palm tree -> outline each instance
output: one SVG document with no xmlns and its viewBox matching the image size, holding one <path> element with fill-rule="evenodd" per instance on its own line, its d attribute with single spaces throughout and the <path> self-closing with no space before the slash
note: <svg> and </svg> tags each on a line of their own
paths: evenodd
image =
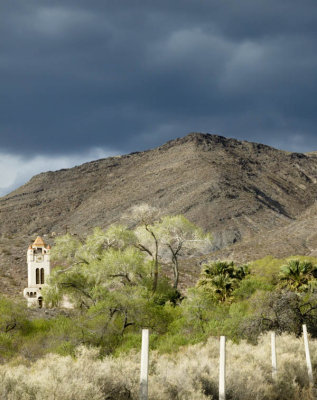
<svg viewBox="0 0 317 400">
<path fill-rule="evenodd" d="M 312 284 L 317 277 L 317 266 L 307 261 L 300 261 L 297 259 L 290 261 L 285 265 L 280 268 L 280 278 L 282 282 L 282 286 L 290 289 L 296 291 L 307 291 L 312 285 Z"/>
<path fill-rule="evenodd" d="M 220 302 L 224 302 L 229 299 L 234 289 L 236 289 L 240 282 L 249 272 L 247 266 L 237 266 L 232 262 L 224 262 L 220 261 L 205 265 L 204 266 L 199 280 L 197 286 L 205 289 L 212 292 L 215 296 Z"/>
</svg>

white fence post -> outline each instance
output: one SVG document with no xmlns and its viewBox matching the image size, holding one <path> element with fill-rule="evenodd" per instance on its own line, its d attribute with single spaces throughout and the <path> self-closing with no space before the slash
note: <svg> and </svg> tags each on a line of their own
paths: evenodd
<svg viewBox="0 0 317 400">
<path fill-rule="evenodd" d="M 272 376 L 273 380 L 275 380 L 277 376 L 277 366 L 276 347 L 276 336 L 275 332 L 272 332 L 271 335 L 271 349 L 272 367 Z"/>
<path fill-rule="evenodd" d="M 304 323 L 303 328 L 304 343 L 305 349 L 306 359 L 307 367 L 309 382 L 313 387 L 314 384 L 312 368 L 311 360 L 310 356 L 309 345 L 308 341 L 307 328 L 305 324 Z"/>
<path fill-rule="evenodd" d="M 225 400 L 225 388 L 226 360 L 226 340 L 225 336 L 221 336 L 220 339 L 220 351 L 219 372 L 219 400 Z"/>
<path fill-rule="evenodd" d="M 140 400 L 148 400 L 148 377 L 149 355 L 149 330 L 147 329 L 143 329 L 142 332 L 142 338 L 141 359 L 140 384 Z"/>
</svg>

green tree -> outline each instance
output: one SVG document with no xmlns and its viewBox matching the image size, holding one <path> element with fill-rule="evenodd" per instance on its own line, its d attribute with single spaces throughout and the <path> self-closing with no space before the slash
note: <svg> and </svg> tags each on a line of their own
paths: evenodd
<svg viewBox="0 0 317 400">
<path fill-rule="evenodd" d="M 249 273 L 248 267 L 245 265 L 241 266 L 237 266 L 232 262 L 225 262 L 219 261 L 204 265 L 199 279 L 197 283 L 197 286 L 202 288 L 208 292 L 213 293 L 214 297 L 220 301 L 220 302 L 224 302 L 230 298 L 233 291 L 238 287 L 240 283 Z"/>
<path fill-rule="evenodd" d="M 296 259 L 290 261 L 285 265 L 280 268 L 280 274 L 281 286 L 292 290 L 301 292 L 306 291 L 313 287 L 315 283 L 317 276 L 317 266 L 311 262 L 305 261 L 300 261 Z"/>
<path fill-rule="evenodd" d="M 160 210 L 145 203 L 138 205 L 131 208 L 127 218 L 131 220 L 137 226 L 134 232 L 136 236 L 137 240 L 135 246 L 141 251 L 147 254 L 151 258 L 153 267 L 153 281 L 152 288 L 153 292 L 156 292 L 158 286 L 159 270 L 159 244 L 160 246 L 159 238 L 155 229 L 154 228 L 154 224 L 159 220 L 160 216 Z"/>
<path fill-rule="evenodd" d="M 211 312 L 215 307 L 215 300 L 213 296 L 210 296 L 201 288 L 194 287 L 189 289 L 186 297 L 184 301 L 182 302 L 181 307 L 186 323 L 184 324 L 191 328 L 191 332 L 197 328 L 204 334 L 206 330 L 206 325 L 209 320 L 211 316 Z"/>
<path fill-rule="evenodd" d="M 174 279 L 173 285 L 174 289 L 177 289 L 179 281 L 179 258 L 182 256 L 188 256 L 194 253 L 204 254 L 210 252 L 212 239 L 210 234 L 206 234 L 198 227 L 187 219 L 182 215 L 178 215 L 174 216 L 163 216 L 160 221 L 156 222 L 152 228 L 156 235 L 159 241 L 161 250 L 159 255 L 161 260 L 172 264 Z"/>
<path fill-rule="evenodd" d="M 196 253 L 204 254 L 211 251 L 211 235 L 203 232 L 201 228 L 192 223 L 182 215 L 170 216 L 162 216 L 162 212 L 158 209 L 144 203 L 131 208 L 128 218 L 134 222 L 137 226 L 134 231 L 137 238 L 135 245 L 138 249 L 145 253 L 151 258 L 153 266 L 153 292 L 157 291 L 159 272 L 159 268 L 160 262 L 168 263 L 172 265 L 173 271 L 173 288 L 177 290 L 179 279 L 179 257 Z"/>
<path fill-rule="evenodd" d="M 121 226 L 112 226 L 106 231 L 97 229 L 82 242 L 69 236 L 61 238 L 57 241 L 52 254 L 54 262 L 58 264 L 49 278 L 49 284 L 44 293 L 45 303 L 53 305 L 62 301 L 66 297 L 81 314 L 78 322 L 82 330 L 82 339 L 84 343 L 91 343 L 102 346 L 110 351 L 116 347 L 128 328 L 137 330 L 141 326 L 149 326 L 155 331 L 165 331 L 169 318 L 165 317 L 164 305 L 169 299 L 167 294 L 172 295 L 170 286 L 166 280 L 161 279 L 154 297 L 152 290 L 151 262 L 146 259 L 146 254 L 135 246 L 136 241 L 134 233 Z M 67 255 L 67 241 L 71 244 L 69 248 L 71 253 Z M 61 254 L 66 257 L 67 262 L 61 261 Z M 57 247 L 61 242 L 62 248 Z"/>
</svg>

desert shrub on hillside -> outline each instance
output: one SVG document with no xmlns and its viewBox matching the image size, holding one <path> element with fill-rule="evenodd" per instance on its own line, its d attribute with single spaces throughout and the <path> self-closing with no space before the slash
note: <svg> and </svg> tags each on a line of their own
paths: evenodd
<svg viewBox="0 0 317 400">
<path fill-rule="evenodd" d="M 77 350 L 76 358 L 66 357 L 51 354 L 32 364 L 22 365 L 0 365 L 0 399 L 13 400 L 87 400 L 117 400 L 138 399 L 139 385 L 139 352 L 134 352 L 118 358 L 106 357 L 102 360 L 98 358 L 98 350 L 81 347 Z M 276 381 L 272 381 L 270 361 L 270 335 L 263 336 L 256 347 L 244 342 L 238 345 L 228 342 L 227 347 L 227 399 L 236 400 L 313 400 L 312 394 L 308 383 L 303 342 L 293 336 L 283 334 L 277 338 L 278 375 Z M 171 355 L 161 355 L 152 351 L 150 357 L 149 400 L 202 400 L 218 398 L 218 370 L 219 342 L 218 338 L 210 338 L 206 343 L 182 348 L 179 352 Z M 317 341 L 311 341 L 310 346 L 315 377 L 317 373 Z"/>
</svg>

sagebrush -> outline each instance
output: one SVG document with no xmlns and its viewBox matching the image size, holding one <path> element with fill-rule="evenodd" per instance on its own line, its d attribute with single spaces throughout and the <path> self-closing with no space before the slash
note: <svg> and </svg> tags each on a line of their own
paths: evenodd
<svg viewBox="0 0 317 400">
<path fill-rule="evenodd" d="M 114 400 L 138 399 L 139 390 L 140 354 L 136 351 L 117 358 L 108 356 L 100 360 L 98 349 L 82 347 L 77 348 L 76 357 L 49 354 L 33 363 L 28 363 L 15 361 L 10 364 L 0 366 L 0 398 L 7 400 Z M 254 346 L 245 342 L 238 344 L 227 342 L 227 399 L 242 400 L 252 399 L 261 400 L 306 400 L 313 399 L 307 376 L 303 340 L 286 334 L 277 337 L 278 376 L 276 382 L 272 380 L 270 358 L 270 334 L 261 337 L 258 345 Z M 149 400 L 198 400 L 218 398 L 218 368 L 219 342 L 218 338 L 209 338 L 207 342 L 185 347 L 172 355 L 160 355 L 156 352 L 150 352 Z M 317 372 L 317 341 L 311 340 L 310 347 L 315 377 Z"/>
</svg>

